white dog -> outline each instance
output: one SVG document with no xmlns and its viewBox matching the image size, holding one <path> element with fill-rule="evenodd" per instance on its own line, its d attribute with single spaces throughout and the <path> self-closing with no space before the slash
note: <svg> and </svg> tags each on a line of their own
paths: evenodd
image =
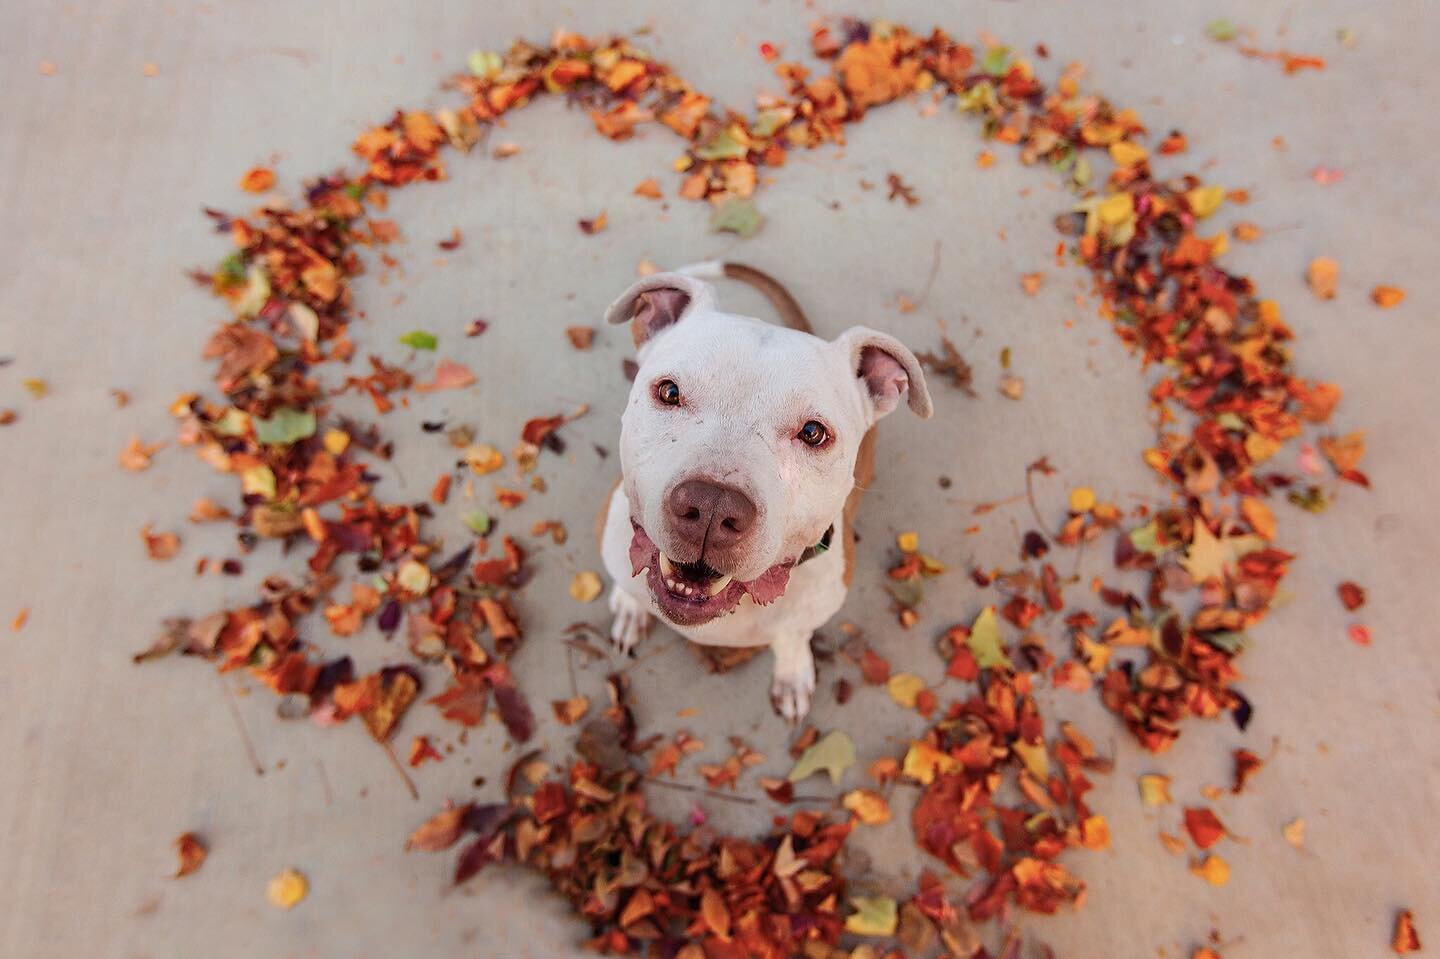
<svg viewBox="0 0 1440 959">
<path fill-rule="evenodd" d="M 933 412 L 922 371 L 912 352 L 891 336 L 857 325 L 830 342 L 813 335 L 797 305 L 773 278 L 738 264 L 709 263 L 641 279 L 606 311 L 607 322 L 631 324 L 640 363 L 622 420 L 620 444 L 621 477 L 602 520 L 602 554 L 614 584 L 609 601 L 614 618 L 610 637 L 621 651 L 633 649 L 656 614 L 696 644 L 733 647 L 771 646 L 775 659 L 772 703 L 793 724 L 807 713 L 815 686 L 811 634 L 840 608 L 851 580 L 854 509 L 873 469 L 872 426 L 908 393 L 908 405 L 923 418 Z M 724 276 L 747 281 L 768 295 L 789 328 L 719 311 L 712 287 L 699 278 Z"/>
</svg>

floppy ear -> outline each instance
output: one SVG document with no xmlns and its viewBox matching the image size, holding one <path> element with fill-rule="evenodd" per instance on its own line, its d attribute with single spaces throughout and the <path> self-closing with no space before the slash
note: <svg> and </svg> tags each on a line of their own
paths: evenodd
<svg viewBox="0 0 1440 959">
<path fill-rule="evenodd" d="M 845 331 L 835 343 L 846 352 L 860 392 L 872 412 L 872 421 L 877 420 L 895 409 L 902 394 L 906 394 L 909 407 L 922 418 L 930 418 L 933 409 L 922 368 L 911 351 L 894 337 L 866 327 L 858 326 Z"/>
<path fill-rule="evenodd" d="M 605 312 L 605 321 L 612 324 L 629 322 L 637 349 L 662 330 L 676 323 L 698 308 L 711 308 L 714 304 L 714 291 L 709 285 L 691 276 L 669 272 L 653 274 L 640 280 L 623 293 Z"/>
</svg>

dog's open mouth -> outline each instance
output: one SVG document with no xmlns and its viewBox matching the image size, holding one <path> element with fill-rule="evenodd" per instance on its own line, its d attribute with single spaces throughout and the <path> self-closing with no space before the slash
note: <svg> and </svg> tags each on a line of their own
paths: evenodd
<svg viewBox="0 0 1440 959">
<path fill-rule="evenodd" d="M 677 626 L 692 626 L 702 624 L 734 610 L 745 594 L 761 605 L 769 604 L 783 595 L 793 562 L 774 565 L 752 581 L 743 581 L 713 568 L 702 562 L 678 563 L 665 556 L 640 525 L 632 520 L 634 532 L 629 552 L 633 576 L 647 572 L 647 584 L 662 614 Z"/>
</svg>

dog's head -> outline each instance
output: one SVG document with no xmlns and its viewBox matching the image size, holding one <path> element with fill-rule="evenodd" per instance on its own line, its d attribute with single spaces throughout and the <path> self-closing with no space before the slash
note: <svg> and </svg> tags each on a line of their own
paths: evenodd
<svg viewBox="0 0 1440 959">
<path fill-rule="evenodd" d="M 932 412 L 923 374 L 913 354 L 892 336 L 855 326 L 832 340 L 717 310 L 712 287 L 686 275 L 662 272 L 632 285 L 606 312 L 609 323 L 630 322 L 640 364 L 622 421 L 620 452 L 634 535 L 629 552 L 635 576 L 648 569 L 647 580 L 659 610 L 676 625 L 695 626 L 732 611 L 746 593 L 763 605 L 784 593 L 792 565 L 835 523 L 852 488 L 856 455 L 867 430 L 907 395 L 910 408 L 924 418 Z"/>
</svg>

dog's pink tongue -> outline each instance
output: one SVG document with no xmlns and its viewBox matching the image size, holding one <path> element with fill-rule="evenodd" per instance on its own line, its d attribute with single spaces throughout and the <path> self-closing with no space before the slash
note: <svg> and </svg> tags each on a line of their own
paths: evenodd
<svg viewBox="0 0 1440 959">
<path fill-rule="evenodd" d="M 637 576 L 654 561 L 658 550 L 656 546 L 641 527 L 636 526 L 629 549 L 629 558 L 632 565 L 632 575 Z"/>
<path fill-rule="evenodd" d="M 767 605 L 776 600 L 784 593 L 790 573 L 790 566 L 774 566 L 754 580 L 741 584 L 745 590 L 758 605 Z"/>
</svg>

